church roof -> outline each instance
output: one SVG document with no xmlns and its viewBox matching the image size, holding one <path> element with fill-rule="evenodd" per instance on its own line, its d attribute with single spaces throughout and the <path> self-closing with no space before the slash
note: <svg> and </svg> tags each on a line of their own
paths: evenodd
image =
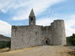
<svg viewBox="0 0 75 56">
<path fill-rule="evenodd" d="M 32 16 L 30 17 L 35 16 L 33 9 L 32 9 L 29 16 Z"/>
</svg>

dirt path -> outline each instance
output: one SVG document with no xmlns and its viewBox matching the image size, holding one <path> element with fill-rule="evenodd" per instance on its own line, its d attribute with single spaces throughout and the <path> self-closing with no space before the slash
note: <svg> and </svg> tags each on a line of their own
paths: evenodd
<svg viewBox="0 0 75 56">
<path fill-rule="evenodd" d="M 37 46 L 39 47 L 26 48 L 18 50 L 12 51 L 1 53 L 0 52 L 0 56 L 72 56 L 68 54 L 68 52 L 74 51 L 73 50 L 67 47 L 61 46 Z M 73 56 L 75 55 L 71 55 Z"/>
</svg>

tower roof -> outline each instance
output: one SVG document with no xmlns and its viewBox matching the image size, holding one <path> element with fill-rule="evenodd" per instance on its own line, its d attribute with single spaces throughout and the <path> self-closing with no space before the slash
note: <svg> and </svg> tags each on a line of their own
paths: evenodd
<svg viewBox="0 0 75 56">
<path fill-rule="evenodd" d="M 30 17 L 35 16 L 33 9 L 32 9 L 29 16 L 32 16 Z"/>
</svg>

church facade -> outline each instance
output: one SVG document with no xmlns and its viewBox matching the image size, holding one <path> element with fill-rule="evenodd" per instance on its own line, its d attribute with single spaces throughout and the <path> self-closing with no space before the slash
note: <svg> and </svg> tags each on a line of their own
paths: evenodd
<svg viewBox="0 0 75 56">
<path fill-rule="evenodd" d="M 50 26 L 42 26 L 36 25 L 36 18 L 32 9 L 31 12 L 29 16 L 29 25 L 27 26 L 12 26 L 12 31 L 11 44 L 11 50 L 13 50 L 17 49 L 30 47 L 35 46 L 49 45 L 65 45 L 66 43 L 65 31 L 64 20 L 54 20 L 54 22 L 52 22 Z"/>
</svg>

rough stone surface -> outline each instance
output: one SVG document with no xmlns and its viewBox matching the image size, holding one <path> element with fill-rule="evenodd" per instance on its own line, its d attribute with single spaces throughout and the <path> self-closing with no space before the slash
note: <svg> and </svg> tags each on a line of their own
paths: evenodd
<svg viewBox="0 0 75 56">
<path fill-rule="evenodd" d="M 11 50 L 23 48 L 34 46 L 45 45 L 65 45 L 66 43 L 65 30 L 64 24 L 64 20 L 56 20 L 53 22 L 52 22 L 50 26 L 39 26 L 34 23 L 36 23 L 35 20 L 36 20 L 34 14 L 33 16 L 29 16 L 29 25 L 27 26 L 12 26 L 12 32 L 11 45 Z"/>
</svg>

